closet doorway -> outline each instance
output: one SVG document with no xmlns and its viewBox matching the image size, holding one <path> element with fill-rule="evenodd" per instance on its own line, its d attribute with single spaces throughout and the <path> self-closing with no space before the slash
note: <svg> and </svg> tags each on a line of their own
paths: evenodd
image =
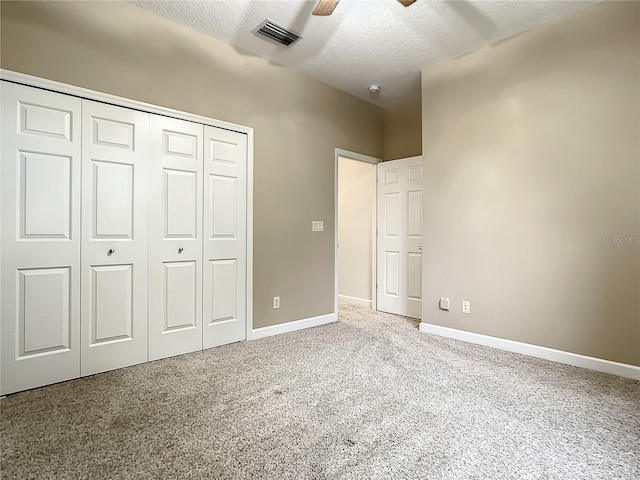
<svg viewBox="0 0 640 480">
<path fill-rule="evenodd" d="M 376 310 L 376 190 L 377 164 L 382 160 L 352 152 L 336 149 L 335 182 L 336 197 L 335 201 L 336 235 L 335 251 L 336 261 L 335 275 L 336 297 L 335 311 L 338 312 L 338 303 L 347 303 L 365 306 Z"/>
<path fill-rule="evenodd" d="M 0 172 L 2 198 L 0 324 L 0 395 L 246 339 L 251 329 L 252 129 L 12 72 L 1 71 L 2 123 L 2 145 Z"/>
</svg>

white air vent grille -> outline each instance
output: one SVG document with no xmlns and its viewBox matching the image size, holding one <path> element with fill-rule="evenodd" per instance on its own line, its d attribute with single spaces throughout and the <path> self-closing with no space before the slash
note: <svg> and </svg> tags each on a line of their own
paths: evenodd
<svg viewBox="0 0 640 480">
<path fill-rule="evenodd" d="M 301 36 L 267 19 L 258 26 L 254 31 L 254 33 L 270 40 L 286 46 L 290 45 L 301 38 Z"/>
</svg>

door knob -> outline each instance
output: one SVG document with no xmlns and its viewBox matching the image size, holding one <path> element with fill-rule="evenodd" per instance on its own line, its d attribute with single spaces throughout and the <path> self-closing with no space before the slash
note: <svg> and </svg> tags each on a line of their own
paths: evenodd
<svg viewBox="0 0 640 480">
<path fill-rule="evenodd" d="M 422 251 L 423 247 L 422 246 L 418 246 L 418 250 Z"/>
<path fill-rule="evenodd" d="M 111 256 L 111 255 L 115 253 L 115 250 L 114 249 L 110 249 L 107 251 L 107 255 Z"/>
<path fill-rule="evenodd" d="M 184 249 L 181 247 L 178 248 L 178 253 L 180 254 L 182 253 Z"/>
</svg>

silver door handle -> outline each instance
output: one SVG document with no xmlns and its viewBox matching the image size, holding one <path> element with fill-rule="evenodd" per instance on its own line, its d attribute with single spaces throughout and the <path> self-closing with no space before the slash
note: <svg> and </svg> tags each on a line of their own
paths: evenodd
<svg viewBox="0 0 640 480">
<path fill-rule="evenodd" d="M 178 250 L 178 254 L 180 254 L 185 250 L 181 247 L 179 247 Z"/>
<path fill-rule="evenodd" d="M 110 249 L 107 251 L 107 255 L 111 256 L 111 255 L 115 253 L 115 250 L 114 249 Z"/>
</svg>

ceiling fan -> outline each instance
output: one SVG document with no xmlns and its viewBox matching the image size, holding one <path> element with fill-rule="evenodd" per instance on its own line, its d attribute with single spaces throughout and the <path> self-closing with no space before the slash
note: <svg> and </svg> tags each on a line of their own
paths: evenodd
<svg viewBox="0 0 640 480">
<path fill-rule="evenodd" d="M 313 16 L 327 16 L 331 15 L 336 7 L 340 0 L 319 0 L 312 12 Z M 413 4 L 417 0 L 396 0 L 404 6 L 407 7 Z"/>
</svg>

